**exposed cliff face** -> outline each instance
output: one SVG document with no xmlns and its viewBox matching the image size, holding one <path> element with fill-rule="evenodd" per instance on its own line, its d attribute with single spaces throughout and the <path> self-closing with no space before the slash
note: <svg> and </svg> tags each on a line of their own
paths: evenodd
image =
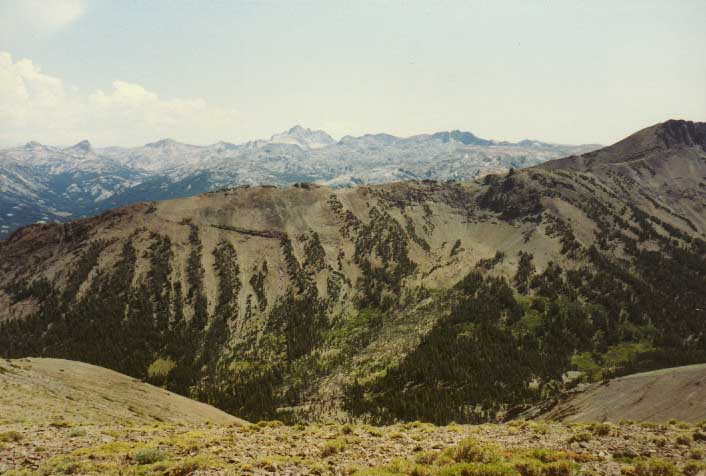
<svg viewBox="0 0 706 476">
<path fill-rule="evenodd" d="M 706 123 L 696 123 L 691 121 L 675 120 L 669 120 L 662 124 L 657 134 L 662 137 L 666 146 L 669 147 L 683 146 L 690 147 L 700 147 L 706 151 Z"/>
<path fill-rule="evenodd" d="M 184 199 L 134 205 L 65 225 L 37 225 L 21 229 L 0 245 L 0 355 L 44 355 L 84 360 L 139 376 L 249 418 L 278 417 L 290 419 L 350 415 L 384 421 L 399 418 L 421 418 L 436 421 L 485 419 L 508 405 L 536 400 L 555 390 L 565 370 L 579 369 L 590 379 L 609 373 L 706 360 L 706 334 L 700 309 L 706 308 L 706 211 L 706 165 L 701 147 L 687 145 L 655 149 L 663 129 L 658 127 L 596 153 L 468 183 L 411 182 L 337 190 L 319 186 L 237 188 Z M 703 125 L 696 125 L 688 137 L 696 138 Z"/>
</svg>

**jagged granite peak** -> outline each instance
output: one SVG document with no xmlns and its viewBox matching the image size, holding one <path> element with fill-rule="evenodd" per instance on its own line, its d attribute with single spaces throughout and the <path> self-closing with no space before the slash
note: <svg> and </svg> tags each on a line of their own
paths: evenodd
<svg viewBox="0 0 706 476">
<path fill-rule="evenodd" d="M 213 147 L 220 150 L 230 150 L 238 148 L 238 145 L 230 142 L 223 141 L 219 141 L 211 146 Z"/>
<path fill-rule="evenodd" d="M 338 143 L 352 145 L 356 144 L 361 145 L 365 144 L 388 145 L 392 145 L 403 140 L 402 138 L 386 133 L 377 133 L 375 134 L 367 134 L 360 136 L 347 135 L 342 137 Z"/>
<path fill-rule="evenodd" d="M 66 150 L 85 153 L 92 151 L 92 147 L 91 143 L 87 140 L 83 140 L 68 148 Z"/>
<path fill-rule="evenodd" d="M 168 138 L 163 139 L 158 141 L 145 144 L 145 147 L 154 148 L 162 148 L 173 147 L 179 145 L 180 143 L 174 140 L 169 138 Z"/>
<path fill-rule="evenodd" d="M 299 125 L 295 125 L 285 132 L 273 135 L 270 140 L 271 142 L 278 143 L 295 144 L 307 149 L 316 149 L 325 147 L 333 144 L 336 142 L 329 134 L 322 130 L 314 130 L 303 127 Z"/>
<path fill-rule="evenodd" d="M 467 145 L 492 145 L 493 141 L 480 138 L 470 132 L 457 130 L 451 131 L 443 131 L 432 134 L 432 138 L 440 140 L 443 142 L 457 141 Z"/>
<path fill-rule="evenodd" d="M 141 201 L 183 197 L 237 185 L 285 185 L 303 182 L 314 182 L 337 188 L 417 179 L 468 180 L 489 174 L 536 165 L 551 159 L 585 152 L 596 147 L 555 145 L 526 147 L 508 143 L 493 142 L 491 146 L 469 145 L 454 139 L 446 143 L 426 133 L 404 138 L 382 133 L 357 137 L 347 136 L 336 142 L 325 132 L 295 126 L 270 139 L 235 144 L 220 142 L 206 146 L 184 144 L 171 139 L 164 139 L 137 147 L 102 147 L 93 149 L 87 144 L 80 144 L 72 148 L 28 145 L 0 150 L 0 202 L 21 211 L 0 214 L 0 238 L 7 237 L 16 227 L 40 221 L 65 221 L 71 217 L 90 216 L 111 208 Z M 461 133 L 453 133 L 468 143 L 469 138 Z"/>
</svg>

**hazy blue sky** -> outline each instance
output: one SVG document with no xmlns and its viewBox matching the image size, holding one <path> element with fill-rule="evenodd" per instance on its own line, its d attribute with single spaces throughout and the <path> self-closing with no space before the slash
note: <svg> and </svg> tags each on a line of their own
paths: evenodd
<svg viewBox="0 0 706 476">
<path fill-rule="evenodd" d="M 488 138 L 512 140 L 531 138 L 564 143 L 610 143 L 638 129 L 669 118 L 706 119 L 706 2 L 702 0 L 628 1 L 449 1 L 369 2 L 305 1 L 273 2 L 202 1 L 0 0 L 0 145 L 14 145 L 32 139 L 47 143 L 70 144 L 86 137 L 98 145 L 132 145 L 167 137 L 194 143 L 243 140 L 265 137 L 296 124 L 328 130 L 335 137 L 376 131 L 403 135 L 459 128 Z"/>
</svg>

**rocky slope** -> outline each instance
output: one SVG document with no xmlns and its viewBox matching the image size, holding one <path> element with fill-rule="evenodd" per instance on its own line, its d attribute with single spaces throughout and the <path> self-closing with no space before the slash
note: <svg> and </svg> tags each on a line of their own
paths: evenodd
<svg viewBox="0 0 706 476">
<path fill-rule="evenodd" d="M 691 135 L 669 135 L 672 129 L 701 130 L 703 124 L 671 121 L 639 132 L 622 142 L 595 153 L 467 183 L 421 181 L 338 189 L 306 184 L 290 188 L 243 187 L 176 200 L 138 204 L 67 224 L 35 225 L 20 229 L 0 245 L 0 353 L 8 357 L 47 356 L 75 359 L 106 366 L 193 397 L 249 419 L 278 418 L 290 421 L 336 418 L 384 422 L 420 419 L 437 422 L 490 420 L 562 391 L 568 375 L 591 381 L 613 375 L 705 361 L 706 257 L 706 153 Z"/>
<path fill-rule="evenodd" d="M 290 185 L 297 182 L 318 182 L 340 187 L 364 183 L 383 183 L 398 180 L 427 178 L 461 180 L 518 167 L 528 166 L 572 153 L 589 150 L 592 146 L 565 146 L 526 140 L 516 144 L 480 139 L 468 132 L 455 131 L 401 138 L 383 134 L 344 138 L 337 143 L 327 133 L 296 126 L 271 138 L 238 145 L 222 142 L 208 146 L 194 146 L 166 139 L 133 148 L 112 147 L 96 149 L 86 140 L 67 148 L 53 147 L 31 142 L 22 147 L 0 150 L 0 240 L 19 226 L 37 222 L 63 221 L 96 214 L 108 209 L 142 201 L 191 196 L 211 190 L 242 184 L 259 185 Z"/>
<path fill-rule="evenodd" d="M 665 422 L 672 420 L 686 421 L 696 423 L 703 421 L 706 414 L 706 364 L 671 368 L 635 374 L 599 383 L 589 384 L 579 391 L 572 392 L 555 407 L 545 414 L 543 418 L 572 422 L 633 420 L 640 421 Z"/>
<path fill-rule="evenodd" d="M 694 476 L 704 472 L 704 427 L 677 422 L 661 425 L 629 422 L 567 425 L 554 423 L 517 422 L 507 425 L 451 425 L 443 427 L 420 423 L 379 427 L 356 425 L 319 424 L 288 426 L 276 421 L 264 421 L 257 424 L 201 425 L 156 424 L 127 426 L 123 425 L 67 424 L 60 426 L 43 426 L 18 423 L 0 425 L 0 471 L 7 476 L 37 476 L 51 474 L 233 475 L 242 474 L 401 476 L 427 475 L 432 476 L 502 475 L 508 476 L 593 474 L 605 476 L 630 475 L 674 476 L 681 475 Z"/>
</svg>

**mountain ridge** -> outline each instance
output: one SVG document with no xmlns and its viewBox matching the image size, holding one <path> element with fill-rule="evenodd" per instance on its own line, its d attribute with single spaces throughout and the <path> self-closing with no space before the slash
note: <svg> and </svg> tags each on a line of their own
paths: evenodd
<svg viewBox="0 0 706 476">
<path fill-rule="evenodd" d="M 434 178 L 444 180 L 468 179 L 490 173 L 530 165 L 573 152 L 586 150 L 591 146 L 532 145 L 480 142 L 487 145 L 467 145 L 461 141 L 434 139 L 432 135 L 420 135 L 402 139 L 387 135 L 367 135 L 356 138 L 348 136 L 336 142 L 325 132 L 295 126 L 284 132 L 273 135 L 270 139 L 237 144 L 222 142 L 205 146 L 184 144 L 171 139 L 164 139 L 133 148 L 112 147 L 94 148 L 87 140 L 70 147 L 54 147 L 32 142 L 16 148 L 0 150 L 0 240 L 18 226 L 39 221 L 59 221 L 96 214 L 108 209 L 140 201 L 176 198 L 238 185 L 289 185 L 300 182 L 314 182 L 340 187 L 366 183 L 383 183 L 397 180 Z M 457 132 L 464 137 L 473 134 Z"/>
<path fill-rule="evenodd" d="M 0 348 L 9 356 L 40 355 L 78 359 L 107 366 L 209 403 L 249 419 L 276 418 L 290 421 L 335 418 L 382 422 L 413 420 L 482 422 L 507 412 L 512 406 L 535 402 L 562 389 L 567 372 L 576 371 L 587 381 L 644 370 L 706 361 L 706 336 L 701 309 L 706 308 L 706 161 L 699 145 L 652 152 L 651 160 L 669 163 L 668 168 L 613 160 L 618 154 L 635 155 L 644 149 L 625 151 L 623 145 L 610 146 L 593 155 L 607 161 L 577 159 L 570 168 L 566 159 L 461 183 L 424 180 L 336 189 L 304 183 L 286 188 L 239 187 L 168 201 L 139 203 L 71 223 L 25 226 L 0 245 Z M 168 375 L 150 375 L 148 369 L 156 362 L 168 362 Z"/>
</svg>

